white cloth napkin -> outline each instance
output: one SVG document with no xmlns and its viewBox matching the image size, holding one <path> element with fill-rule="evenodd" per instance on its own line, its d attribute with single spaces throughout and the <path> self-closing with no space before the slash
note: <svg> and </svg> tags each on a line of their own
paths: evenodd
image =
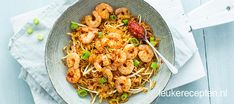
<svg viewBox="0 0 234 104">
<path fill-rule="evenodd" d="M 15 34 L 13 36 L 10 40 L 9 47 L 11 53 L 16 60 L 22 65 L 22 69 L 20 77 L 26 81 L 31 89 L 34 99 L 35 103 L 39 104 L 50 103 L 65 103 L 56 92 L 52 85 L 50 81 L 45 67 L 44 58 L 44 54 L 46 39 L 51 28 L 54 22 L 63 12 L 66 8 L 74 3 L 74 0 L 69 0 L 71 1 L 59 2 L 53 3 L 49 5 L 34 11 L 24 14 L 12 18 L 12 23 Z M 182 6 L 179 0 L 158 0 L 153 2 L 152 0 L 146 0 L 150 4 L 158 10 L 170 25 L 175 45 L 176 57 L 176 67 L 180 68 L 197 52 L 197 48 L 192 34 L 188 32 L 189 28 L 186 24 L 185 19 L 182 14 L 184 13 Z M 178 74 L 173 76 L 166 89 L 174 88 L 195 80 L 204 76 L 204 70 L 195 70 L 187 68 L 188 69 L 179 70 Z M 28 26 L 34 27 L 34 33 L 31 35 L 29 35 L 25 32 Z M 40 22 L 40 26 L 34 26 L 32 21 L 35 17 L 39 18 Z M 36 39 L 36 34 L 44 34 L 45 39 L 41 42 Z M 190 73 L 198 73 L 198 75 L 187 76 L 192 74 Z"/>
</svg>

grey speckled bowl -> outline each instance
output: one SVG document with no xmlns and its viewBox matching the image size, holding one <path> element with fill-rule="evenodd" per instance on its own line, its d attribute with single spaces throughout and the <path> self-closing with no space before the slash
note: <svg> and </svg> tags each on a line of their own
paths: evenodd
<svg viewBox="0 0 234 104">
<path fill-rule="evenodd" d="M 152 7 L 148 4 L 142 0 L 79 0 L 79 1 L 67 9 L 56 22 L 54 25 L 50 35 L 49 35 L 46 47 L 45 59 L 46 65 L 51 81 L 59 95 L 69 104 L 90 104 L 90 98 L 88 97 L 84 98 L 80 98 L 71 84 L 68 83 L 65 78 L 66 72 L 66 68 L 61 61 L 61 59 L 64 55 L 62 51 L 63 47 L 68 44 L 69 40 L 68 36 L 64 34 L 71 31 L 69 30 L 70 21 L 75 21 L 79 22 L 82 17 L 89 14 L 94 10 L 95 6 L 99 3 L 105 2 L 113 6 L 115 9 L 119 7 L 125 7 L 129 8 L 132 14 L 136 16 L 140 14 L 142 16 L 146 23 L 150 24 L 154 31 L 161 39 L 159 47 L 159 51 L 172 63 L 174 63 L 174 47 L 172 37 L 169 29 L 167 25 L 163 19 L 157 11 Z M 159 73 L 152 78 L 157 81 L 157 85 L 154 89 L 150 90 L 145 94 L 141 93 L 132 96 L 126 104 L 147 104 L 152 102 L 159 94 L 159 92 L 163 90 L 170 79 L 171 73 L 165 65 L 161 65 Z"/>
</svg>

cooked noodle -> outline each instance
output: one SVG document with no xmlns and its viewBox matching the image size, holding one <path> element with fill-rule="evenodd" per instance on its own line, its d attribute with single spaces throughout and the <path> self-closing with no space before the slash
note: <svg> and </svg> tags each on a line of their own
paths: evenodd
<svg viewBox="0 0 234 104">
<path fill-rule="evenodd" d="M 64 47 L 65 56 L 64 58 L 65 64 L 68 68 L 67 80 L 77 89 L 83 89 L 89 92 L 92 98 L 91 103 L 95 102 L 96 97 L 100 99 L 100 101 L 109 100 L 109 103 L 117 103 L 126 102 L 127 100 L 120 99 L 124 92 L 130 96 L 137 93 L 141 92 L 145 92 L 149 89 L 145 86 L 147 82 L 150 83 L 150 89 L 155 86 L 155 82 L 149 79 L 157 73 L 157 69 L 153 70 L 151 67 L 152 62 L 157 62 L 160 67 L 160 63 L 155 56 L 151 58 L 149 62 L 143 62 L 140 56 L 140 49 L 138 49 L 141 45 L 145 45 L 149 46 L 144 41 L 140 40 L 138 45 L 134 45 L 134 49 L 138 50 L 134 58 L 128 58 L 130 55 L 124 51 L 125 47 L 130 44 L 134 44 L 129 41 L 134 38 L 128 30 L 128 26 L 123 23 L 123 19 L 130 21 L 136 21 L 147 30 L 148 34 L 147 38 L 154 37 L 157 39 L 154 40 L 156 43 L 155 47 L 157 47 L 160 39 L 155 37 L 155 35 L 150 26 L 143 22 L 140 15 L 137 17 L 130 15 L 130 18 L 122 18 L 113 12 L 109 14 L 118 16 L 116 19 L 103 19 L 98 27 L 90 27 L 86 22 L 84 17 L 79 25 L 80 27 L 74 30 L 67 35 L 70 36 L 70 41 L 68 45 Z M 130 84 L 129 89 L 121 91 L 121 89 L 116 88 L 119 86 L 124 89 L 125 85 L 119 84 L 118 86 L 118 81 L 127 81 L 124 83 L 129 83 L 127 80 L 120 79 L 121 76 L 130 79 Z M 94 37 L 91 41 L 86 43 L 89 39 L 88 33 L 90 35 L 94 35 Z M 140 64 L 134 66 L 133 64 L 135 63 L 134 60 L 138 60 Z M 104 83 L 99 80 L 105 78 Z M 82 57 L 85 57 L 88 59 L 82 59 Z M 86 37 L 82 37 L 86 33 Z M 128 68 L 128 66 L 133 66 L 133 67 Z M 125 71 L 131 71 L 126 73 Z M 146 58 L 148 57 L 146 53 Z M 84 40 L 87 38 L 88 40 Z M 88 54 L 87 56 L 84 54 Z M 126 69 L 119 69 L 124 68 Z"/>
</svg>

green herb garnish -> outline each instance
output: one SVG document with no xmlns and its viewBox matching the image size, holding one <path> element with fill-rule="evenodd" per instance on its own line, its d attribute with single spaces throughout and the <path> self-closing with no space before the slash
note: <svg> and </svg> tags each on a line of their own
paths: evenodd
<svg viewBox="0 0 234 104">
<path fill-rule="evenodd" d="M 134 46 L 137 46 L 141 43 L 137 40 L 139 39 L 134 38 L 130 38 L 129 42 L 132 44 L 134 44 Z"/>
<path fill-rule="evenodd" d="M 133 62 L 134 64 L 134 66 L 139 66 L 140 62 L 140 60 L 139 62 L 136 58 Z"/>
<path fill-rule="evenodd" d="M 78 23 L 71 21 L 70 28 L 73 30 L 79 28 L 79 27 Z"/>
<path fill-rule="evenodd" d="M 40 22 L 38 18 L 34 18 L 33 22 L 35 25 L 39 25 Z"/>
<path fill-rule="evenodd" d="M 90 52 L 89 51 L 85 51 L 82 56 L 81 58 L 84 60 L 87 60 L 89 58 L 90 54 Z"/>
<path fill-rule="evenodd" d="M 37 35 L 37 40 L 42 41 L 44 39 L 44 35 L 40 34 Z"/>
<path fill-rule="evenodd" d="M 106 83 L 107 81 L 108 80 L 104 77 L 103 77 L 99 79 L 99 83 L 102 84 Z"/>
<path fill-rule="evenodd" d="M 157 62 L 152 62 L 150 67 L 154 70 L 155 70 L 159 67 L 158 66 Z"/>
<path fill-rule="evenodd" d="M 129 23 L 128 19 L 125 19 L 121 21 L 123 22 L 125 26 L 128 25 L 128 21 Z"/>
<path fill-rule="evenodd" d="M 87 96 L 88 92 L 87 91 L 83 89 L 79 89 L 78 91 L 77 89 L 77 93 L 80 97 L 84 97 Z"/>
<path fill-rule="evenodd" d="M 121 100 L 124 101 L 126 101 L 128 98 L 128 94 L 127 93 L 123 93 L 121 96 Z"/>
<path fill-rule="evenodd" d="M 27 34 L 31 35 L 33 32 L 33 28 L 32 27 L 28 27 L 26 31 L 27 31 Z"/>
<path fill-rule="evenodd" d="M 116 15 L 111 15 L 110 18 L 112 20 L 116 20 L 117 19 Z"/>
</svg>

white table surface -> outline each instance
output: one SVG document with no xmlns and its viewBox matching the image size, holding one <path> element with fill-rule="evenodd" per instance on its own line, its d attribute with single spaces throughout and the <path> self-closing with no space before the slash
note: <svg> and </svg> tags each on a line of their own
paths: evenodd
<svg viewBox="0 0 234 104">
<path fill-rule="evenodd" d="M 204 97 L 159 97 L 157 104 L 233 104 L 234 100 L 234 84 L 232 80 L 234 77 L 232 74 L 234 67 L 233 63 L 234 61 L 234 47 L 233 43 L 234 39 L 234 23 L 229 23 L 223 25 L 202 29 L 194 31 L 194 36 L 205 68 L 207 73 L 207 76 L 199 80 L 189 84 L 180 87 L 175 89 L 181 91 L 192 91 L 209 90 L 213 91 L 218 90 L 228 90 L 228 96 L 224 97 L 210 97 L 212 96 Z M 29 88 L 26 83 L 19 79 L 18 77 L 20 66 L 17 62 L 13 59 L 8 50 L 8 41 L 12 34 L 13 34 L 10 22 L 11 17 L 40 7 L 47 4 L 53 0 L 5 0 L 0 3 L 0 60 L 1 64 L 0 71 L 0 104 L 34 104 L 33 99 L 31 94 Z M 187 12 L 195 8 L 208 0 L 182 0 L 184 7 Z"/>
</svg>

